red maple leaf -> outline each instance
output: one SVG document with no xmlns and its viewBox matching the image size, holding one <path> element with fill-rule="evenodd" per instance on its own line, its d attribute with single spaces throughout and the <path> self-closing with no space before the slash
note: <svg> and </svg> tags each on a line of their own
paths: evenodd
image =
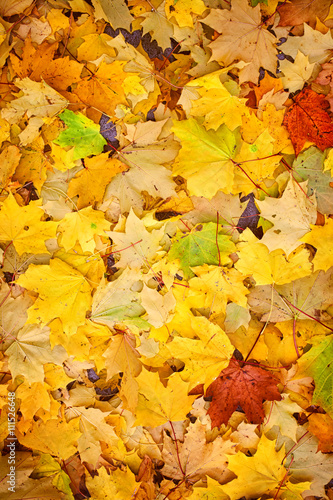
<svg viewBox="0 0 333 500">
<path fill-rule="evenodd" d="M 307 87 L 300 92 L 296 97 L 293 104 L 286 111 L 283 123 L 288 130 L 292 142 L 297 156 L 307 141 L 313 142 L 317 147 L 323 151 L 329 147 L 333 147 L 333 122 L 326 110 L 330 107 L 328 102 L 323 94 L 318 94 L 311 89 Z"/>
<path fill-rule="evenodd" d="M 227 424 L 230 417 L 240 404 L 249 422 L 257 424 L 262 423 L 265 415 L 262 404 L 264 400 L 281 400 L 281 396 L 277 388 L 278 380 L 268 372 L 257 366 L 247 365 L 234 359 L 231 359 L 228 367 L 222 371 L 215 381 L 209 386 L 206 392 L 206 397 L 212 397 L 212 401 L 208 413 L 211 417 L 212 427 L 219 427 L 222 423 Z"/>
</svg>

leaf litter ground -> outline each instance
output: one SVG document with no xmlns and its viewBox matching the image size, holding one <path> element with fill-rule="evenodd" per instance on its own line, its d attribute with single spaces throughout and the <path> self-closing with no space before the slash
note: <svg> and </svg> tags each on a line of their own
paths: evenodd
<svg viewBox="0 0 333 500">
<path fill-rule="evenodd" d="M 0 5 L 0 192 L 1 416 L 0 498 L 177 500 L 182 498 L 218 500 L 332 498 L 333 456 L 332 349 L 333 189 L 332 80 L 333 18 L 331 2 L 260 0 L 162 0 L 71 1 L 7 0 Z"/>
</svg>

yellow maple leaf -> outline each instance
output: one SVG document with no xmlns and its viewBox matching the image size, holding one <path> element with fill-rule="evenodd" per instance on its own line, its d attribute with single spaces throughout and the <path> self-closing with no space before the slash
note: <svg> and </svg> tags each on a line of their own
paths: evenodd
<svg viewBox="0 0 333 500">
<path fill-rule="evenodd" d="M 139 488 L 140 483 L 135 481 L 135 475 L 127 467 L 125 471 L 118 469 L 112 471 L 109 476 L 104 467 L 98 468 L 98 473 L 93 477 L 87 477 L 87 486 L 92 497 L 97 499 L 102 498 L 102 494 L 105 499 L 126 500 L 132 500 L 135 493 Z"/>
<path fill-rule="evenodd" d="M 79 211 L 66 214 L 58 226 L 58 230 L 61 235 L 61 245 L 65 250 L 66 252 L 73 248 L 78 240 L 83 252 L 92 252 L 93 254 L 96 244 L 94 238 L 95 235 L 104 235 L 104 231 L 110 229 L 110 223 L 105 220 L 103 212 L 95 210 L 90 206 Z"/>
<path fill-rule="evenodd" d="M 238 270 L 245 275 L 252 275 L 255 280 L 257 285 L 262 285 L 274 283 L 281 284 L 289 283 L 310 274 L 312 266 L 308 259 L 309 257 L 309 252 L 301 246 L 288 256 L 280 249 L 269 252 L 268 248 L 263 244 L 251 233 L 250 229 L 247 228 L 242 235 L 242 241 L 237 244 L 238 249 L 237 252 L 240 258 L 235 265 Z"/>
<path fill-rule="evenodd" d="M 135 214 L 132 207 L 126 221 L 125 233 L 114 231 L 107 232 L 106 234 L 112 238 L 114 245 L 114 252 L 119 252 L 120 256 L 120 260 L 116 263 L 118 267 L 129 267 L 137 270 L 142 267 L 147 268 L 156 258 L 156 254 L 161 248 L 160 242 L 164 235 L 164 228 L 154 229 L 150 232 L 148 232 L 143 222 Z"/>
<path fill-rule="evenodd" d="M 231 131 L 242 125 L 242 118 L 249 115 L 249 109 L 245 106 L 246 99 L 238 97 L 239 89 L 235 82 L 226 82 L 222 84 L 220 78 L 221 74 L 224 74 L 224 70 L 219 70 L 192 81 L 186 86 L 201 86 L 197 91 L 201 98 L 192 101 L 192 106 L 190 112 L 191 116 L 205 116 L 204 126 L 208 129 L 212 129 L 217 130 L 220 125 L 225 124 Z"/>
<path fill-rule="evenodd" d="M 180 374 L 176 373 L 169 378 L 167 388 L 162 384 L 158 373 L 155 373 L 143 370 L 136 380 L 139 386 L 138 404 L 136 410 L 137 418 L 134 425 L 145 425 L 148 421 L 150 426 L 155 427 L 163 424 L 168 421 L 177 421 L 185 419 L 196 396 L 188 396 L 188 384 L 181 379 Z"/>
<path fill-rule="evenodd" d="M 258 82 L 259 68 L 262 67 L 270 71 L 275 75 L 276 67 L 276 45 L 277 39 L 271 32 L 267 30 L 261 19 L 261 14 L 259 5 L 253 8 L 244 0 L 233 0 L 232 6 L 230 11 L 226 9 L 211 9 L 210 14 L 206 17 L 204 22 L 217 31 L 223 34 L 210 44 L 213 53 L 212 59 L 228 65 L 239 59 L 248 63 L 244 68 L 239 71 L 240 83 L 247 81 Z"/>
<path fill-rule="evenodd" d="M 191 321 L 191 326 L 198 338 L 197 339 L 183 338 L 179 336 L 174 336 L 172 341 L 161 347 L 160 351 L 157 356 L 157 360 L 164 361 L 175 358 L 185 362 L 185 367 L 180 373 L 181 379 L 189 383 L 189 390 L 199 384 L 204 383 L 206 388 L 219 374 L 223 369 L 227 367 L 232 356 L 234 349 L 228 337 L 219 326 L 212 323 L 205 317 L 198 317 L 192 316 Z M 149 358 L 146 363 L 149 364 Z"/>
<path fill-rule="evenodd" d="M 229 456 L 236 452 L 236 444 L 230 440 L 224 440 L 220 435 L 211 442 L 207 442 L 206 435 L 206 426 L 201 423 L 199 419 L 193 424 L 190 424 L 185 435 L 184 442 L 176 444 L 173 436 L 164 435 L 162 457 L 165 463 L 162 472 L 165 476 L 177 479 L 183 479 L 185 474 L 189 481 L 194 483 L 203 478 L 207 475 L 216 479 L 221 480 L 225 474 L 228 462 Z"/>
<path fill-rule="evenodd" d="M 109 158 L 108 153 L 102 153 L 102 154 L 89 158 L 85 158 L 85 167 L 69 182 L 68 195 L 70 197 L 79 196 L 77 204 L 78 209 L 93 205 L 98 201 L 100 201 L 103 197 L 106 186 L 115 175 L 120 172 L 127 169 L 128 167 L 118 160 Z"/>
<path fill-rule="evenodd" d="M 77 327 L 85 322 L 86 313 L 90 306 L 91 302 L 91 288 L 86 278 L 72 267 L 59 259 L 55 258 L 50 261 L 50 265 L 30 265 L 27 271 L 18 278 L 17 283 L 27 289 L 37 292 L 39 296 L 33 306 L 28 309 L 28 323 L 40 322 L 45 323 L 55 318 L 60 318 L 63 324 L 64 331 L 70 334 L 76 332 Z"/>
<path fill-rule="evenodd" d="M 20 207 L 11 193 L 1 205 L 0 218 L 0 241 L 12 242 L 19 255 L 25 253 L 46 253 L 45 241 L 55 237 L 56 233 L 56 227 L 57 223 L 50 221 L 41 221 L 40 219 L 44 214 L 41 200 L 31 201 L 28 206 Z"/>
<path fill-rule="evenodd" d="M 193 22 L 192 13 L 195 14 L 200 15 L 206 10 L 206 6 L 202 0 L 178 0 L 175 3 L 174 0 L 166 0 L 165 5 L 165 12 L 168 19 L 170 20 L 174 17 L 180 27 L 187 27 L 185 26 L 193 27 Z"/>
<path fill-rule="evenodd" d="M 45 424 L 40 418 L 37 422 L 33 420 L 29 429 L 24 434 L 20 432 L 19 426 L 17 426 L 16 434 L 19 441 L 22 445 L 40 451 L 44 453 L 48 453 L 63 460 L 65 460 L 77 452 L 77 441 L 81 434 L 79 427 L 80 418 L 76 418 L 68 422 L 62 419 L 51 419 L 46 421 Z"/>
<path fill-rule="evenodd" d="M 17 375 L 23 375 L 29 383 L 38 382 L 43 382 L 44 376 L 43 364 L 50 363 L 61 364 L 64 360 L 66 355 L 61 346 L 56 346 L 52 352 L 49 337 L 50 331 L 48 327 L 41 328 L 36 325 L 25 325 L 5 352 L 9 358 L 8 363 L 14 380 Z"/>
<path fill-rule="evenodd" d="M 324 226 L 311 226 L 311 231 L 300 239 L 301 242 L 307 243 L 314 246 L 317 250 L 313 260 L 314 270 L 322 269 L 326 272 L 333 264 L 333 219 L 329 218 L 326 218 Z"/>
<path fill-rule="evenodd" d="M 140 92 L 145 94 L 146 90 L 140 85 L 140 77 L 134 73 L 128 73 L 124 71 L 125 61 L 117 61 L 107 64 L 103 61 L 98 68 L 93 78 L 90 76 L 82 79 L 78 84 L 74 92 L 85 105 L 93 107 L 109 116 L 110 118 L 114 117 L 115 109 L 118 104 L 128 106 L 129 104 L 126 97 L 126 93 L 130 92 L 134 83 L 140 87 Z"/>
<path fill-rule="evenodd" d="M 257 498 L 264 494 L 271 493 L 274 497 L 274 492 L 284 478 L 287 471 L 282 464 L 285 454 L 284 445 L 278 452 L 275 450 L 276 442 L 270 440 L 264 435 L 262 435 L 256 452 L 253 457 L 246 456 L 243 452 L 239 452 L 235 455 L 229 457 L 228 469 L 236 474 L 237 478 L 222 486 L 222 490 L 229 495 L 230 500 L 237 500 L 244 495 L 246 499 L 253 498 Z"/>
</svg>

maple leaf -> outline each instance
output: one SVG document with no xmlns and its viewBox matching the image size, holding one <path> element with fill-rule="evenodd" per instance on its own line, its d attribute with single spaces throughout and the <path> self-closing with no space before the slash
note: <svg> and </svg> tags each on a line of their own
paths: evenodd
<svg viewBox="0 0 333 500">
<path fill-rule="evenodd" d="M 208 411 L 212 422 L 212 427 L 220 427 L 222 423 L 227 424 L 232 414 L 237 408 L 239 404 L 246 415 L 249 422 L 256 423 L 262 423 L 265 415 L 262 404 L 264 400 L 281 400 L 281 396 L 276 386 L 277 380 L 268 372 L 257 366 L 247 365 L 242 366 L 237 360 L 231 359 L 228 367 L 221 371 L 220 375 L 208 388 L 206 392 L 206 397 L 212 397 L 212 402 Z"/>
<path fill-rule="evenodd" d="M 187 85 L 190 86 L 203 86 L 197 90 L 200 97 L 192 102 L 192 106 L 190 112 L 191 116 L 205 116 L 204 126 L 208 129 L 218 129 L 220 125 L 224 124 L 232 131 L 242 124 L 242 118 L 248 114 L 248 109 L 245 105 L 246 100 L 239 97 L 239 89 L 235 82 L 229 82 L 221 83 L 220 77 L 224 70 L 220 70 L 215 72 L 194 80 Z"/>
<path fill-rule="evenodd" d="M 73 248 L 78 240 L 83 252 L 93 252 L 96 245 L 94 238 L 95 235 L 104 235 L 104 231 L 109 229 L 110 225 L 105 219 L 102 212 L 93 210 L 91 206 L 77 212 L 66 214 L 58 226 L 58 230 L 61 235 L 61 245 L 65 250 L 66 252 Z"/>
<path fill-rule="evenodd" d="M 116 324 L 129 319 L 139 318 L 145 311 L 141 304 L 140 295 L 135 289 L 135 286 L 138 282 L 138 276 L 127 267 L 116 281 L 106 284 L 102 280 L 93 298 L 91 318 L 92 321 L 112 327 Z"/>
<path fill-rule="evenodd" d="M 286 475 L 286 469 L 282 464 L 285 457 L 284 445 L 277 453 L 275 450 L 276 442 L 269 440 L 263 433 L 256 452 L 254 456 L 249 457 L 240 452 L 235 455 L 229 457 L 228 469 L 237 474 L 237 478 L 227 484 L 222 486 L 222 490 L 227 494 L 231 500 L 236 500 L 243 495 L 247 498 L 254 498 L 275 490 Z"/>
<path fill-rule="evenodd" d="M 299 364 L 300 371 L 313 377 L 315 384 L 315 390 L 313 396 L 313 404 L 317 404 L 323 408 L 332 418 L 333 414 L 333 392 L 332 394 L 333 376 L 330 368 L 333 352 L 333 344 L 332 339 L 330 336 L 315 345 L 305 354 L 301 358 Z"/>
<path fill-rule="evenodd" d="M 0 185 L 2 188 L 6 188 L 19 163 L 21 156 L 19 149 L 15 145 L 10 145 L 0 153 L 0 161 L 2 166 L 0 174 Z"/>
<path fill-rule="evenodd" d="M 133 496 L 135 492 L 139 487 L 140 483 L 136 482 L 134 473 L 128 468 L 124 470 L 116 469 L 109 474 L 104 467 L 98 469 L 97 474 L 93 477 L 90 476 L 87 480 L 87 486 L 92 497 L 101 498 L 101 494 L 106 498 L 113 498 L 117 500 L 130 500 L 134 498 Z"/>
<path fill-rule="evenodd" d="M 280 16 L 279 26 L 293 26 L 308 23 L 311 27 L 315 28 L 317 19 L 324 20 L 327 16 L 331 4 L 329 0 L 315 0 L 311 1 L 307 0 L 293 0 L 293 2 L 279 6 L 278 9 Z"/>
<path fill-rule="evenodd" d="M 37 465 L 34 469 L 30 477 L 33 479 L 39 479 L 46 476 L 53 476 L 52 484 L 56 486 L 58 490 L 66 494 L 69 500 L 74 500 L 74 497 L 70 488 L 70 479 L 66 472 L 62 470 L 60 465 L 51 455 L 47 454 L 42 454 L 39 461 Z"/>
<path fill-rule="evenodd" d="M 51 351 L 49 336 L 49 327 L 40 328 L 36 325 L 26 325 L 18 334 L 5 353 L 9 356 L 9 366 L 14 380 L 17 375 L 23 375 L 29 383 L 39 382 L 43 382 L 44 376 L 43 364 L 50 363 L 61 364 L 66 356 L 60 345 Z"/>
<path fill-rule="evenodd" d="M 84 324 L 86 312 L 89 308 L 91 303 L 91 288 L 88 282 L 83 275 L 61 260 L 56 258 L 50 261 L 50 265 L 30 265 L 25 274 L 21 275 L 17 281 L 22 287 L 38 292 L 39 296 L 33 306 L 28 309 L 28 322 L 33 323 L 38 320 L 44 324 L 56 317 L 59 317 L 63 323 L 64 330 L 69 333 L 74 333 L 78 325 Z M 77 295 L 80 295 L 80 301 L 77 300 Z"/>
<path fill-rule="evenodd" d="M 219 189 L 228 192 L 233 181 L 233 164 L 232 160 L 239 147 L 238 143 L 239 135 L 230 131 L 225 125 L 221 125 L 216 132 L 208 131 L 195 120 L 191 118 L 174 124 L 172 130 L 181 140 L 182 147 L 175 162 L 173 172 L 174 175 L 181 175 L 188 180 L 188 187 L 191 194 L 198 196 L 204 196 L 211 198 L 216 194 Z"/>
<path fill-rule="evenodd" d="M 313 414 L 309 416 L 309 432 L 317 437 L 319 441 L 318 450 L 324 453 L 331 453 L 333 450 L 332 437 L 333 439 L 333 422 L 332 418 L 328 415 L 318 414 Z"/>
<path fill-rule="evenodd" d="M 176 235 L 176 241 L 173 242 L 168 254 L 168 260 L 180 259 L 180 266 L 184 273 L 186 279 L 195 276 L 190 267 L 199 266 L 203 264 L 227 265 L 230 261 L 229 255 L 235 251 L 235 247 L 228 236 L 217 234 L 218 229 L 215 223 L 210 222 L 206 224 L 200 224 L 194 227 L 189 234 L 180 233 L 178 237 Z"/>
<path fill-rule="evenodd" d="M 239 73 L 240 83 L 247 81 L 258 82 L 259 70 L 261 66 L 274 74 L 276 70 L 276 45 L 277 39 L 265 26 L 261 21 L 260 7 L 251 8 L 245 0 L 233 0 L 230 12 L 226 9 L 220 10 L 216 9 L 212 9 L 209 15 L 203 21 L 222 35 L 210 44 L 212 51 L 212 60 L 221 61 L 226 65 L 228 65 L 239 59 L 248 63 Z"/>
<path fill-rule="evenodd" d="M 261 321 L 279 322 L 286 321 L 297 317 L 297 319 L 304 320 L 309 317 L 322 318 L 325 310 L 329 305 L 328 297 L 330 294 L 330 290 L 333 285 L 333 269 L 331 268 L 325 273 L 322 271 L 318 271 L 308 276 L 284 285 L 275 285 L 273 290 L 271 286 L 256 286 L 250 293 L 248 297 L 248 302 L 252 310 L 256 313 L 261 315 Z"/>
<path fill-rule="evenodd" d="M 313 245 L 317 250 L 316 254 L 313 261 L 314 271 L 317 271 L 318 269 L 322 269 L 326 272 L 333 264 L 333 248 L 331 242 L 333 239 L 333 220 L 330 218 L 326 218 L 324 226 L 312 226 L 311 231 L 304 236 L 301 240 L 306 243 Z M 325 238 L 323 241 L 322 236 L 325 231 Z"/>
<path fill-rule="evenodd" d="M 296 158 L 293 164 L 296 174 L 300 176 L 300 180 L 308 180 L 308 188 L 307 193 L 309 197 L 314 193 L 317 200 L 317 210 L 323 214 L 331 214 L 333 210 L 333 200 L 332 196 L 333 190 L 333 179 L 329 172 L 323 172 L 323 163 L 329 162 L 329 154 L 326 161 L 325 159 L 325 154 L 315 147 L 311 146 Z"/>
<path fill-rule="evenodd" d="M 54 143 L 63 147 L 71 146 L 74 147 L 73 160 L 80 158 L 85 158 L 85 157 L 93 154 L 97 155 L 102 152 L 106 141 L 99 131 L 99 125 L 97 125 L 91 120 L 80 113 L 76 114 L 69 110 L 65 110 L 58 116 L 64 121 L 68 128 L 62 131 L 59 136 L 54 142 Z"/>
<path fill-rule="evenodd" d="M 285 467 L 288 467 L 293 479 L 297 481 L 305 481 L 303 489 L 303 494 L 312 494 L 319 497 L 325 495 L 325 490 L 324 486 L 328 480 L 332 477 L 333 467 L 333 459 L 331 454 L 324 454 L 318 450 L 318 439 L 314 436 L 308 434 L 304 437 L 304 427 L 300 426 L 297 428 L 296 443 L 292 441 L 286 443 L 286 452 L 289 453 L 291 446 L 293 449 L 293 459 L 292 464 L 290 455 L 286 458 Z"/>
<path fill-rule="evenodd" d="M 78 451 L 76 445 L 78 439 L 81 435 L 79 428 L 79 417 L 68 422 L 62 419 L 50 419 L 44 422 L 40 419 L 37 422 L 33 420 L 30 428 L 27 432 L 21 433 L 19 428 L 16 430 L 17 436 L 21 444 L 29 448 L 33 448 L 40 451 L 65 460 Z"/>
<path fill-rule="evenodd" d="M 159 229 L 154 229 L 150 232 L 148 232 L 142 220 L 137 217 L 132 208 L 126 220 L 125 232 L 110 231 L 110 232 L 105 233 L 112 238 L 115 246 L 114 252 L 120 251 L 120 259 L 117 263 L 117 267 L 124 267 L 128 266 L 132 269 L 140 269 L 141 267 L 151 263 L 156 256 L 157 251 L 161 250 L 160 242 L 164 234 L 163 228 Z"/>
<path fill-rule="evenodd" d="M 252 275 L 255 280 L 257 285 L 263 285 L 273 283 L 282 285 L 311 274 L 311 265 L 308 259 L 308 251 L 300 246 L 287 257 L 281 249 L 279 249 L 269 252 L 268 248 L 258 240 L 257 240 L 247 227 L 242 236 L 242 241 L 237 244 L 237 252 L 240 258 L 234 266 L 242 273 Z"/>
<path fill-rule="evenodd" d="M 0 218 L 0 241 L 12 242 L 19 255 L 25 252 L 30 253 L 46 253 L 45 241 L 55 237 L 56 233 L 56 223 L 49 221 L 42 221 L 40 220 L 43 215 L 43 211 L 40 200 L 33 201 L 27 206 L 20 207 L 11 193 L 1 205 Z"/>
<path fill-rule="evenodd" d="M 316 63 L 309 63 L 308 56 L 305 56 L 302 52 L 298 51 L 297 55 L 294 62 L 292 63 L 286 59 L 280 61 L 280 69 L 284 75 L 281 79 L 283 86 L 287 89 L 292 93 L 302 89 L 306 81 L 310 80 L 315 64 Z"/>
<path fill-rule="evenodd" d="M 262 217 L 270 221 L 274 226 L 266 231 L 260 243 L 265 244 L 271 252 L 279 248 L 284 250 L 288 254 L 294 250 L 299 246 L 299 239 L 311 230 L 310 224 L 315 224 L 317 217 L 316 203 L 314 194 L 311 198 L 305 195 L 307 188 L 307 183 L 296 183 L 291 176 L 281 198 L 277 199 L 266 197 L 265 201 L 256 201 Z"/>
<path fill-rule="evenodd" d="M 84 208 L 94 204 L 102 198 L 106 187 L 111 180 L 116 174 L 128 168 L 117 159 L 110 158 L 107 152 L 90 158 L 86 158 L 84 168 L 78 172 L 74 178 L 70 181 L 68 189 L 68 196 L 70 197 L 79 196 L 77 204 L 78 209 Z M 90 189 L 86 189 L 88 185 Z"/>
<path fill-rule="evenodd" d="M 185 338 L 174 336 L 171 342 L 159 350 L 158 358 L 166 359 L 179 359 L 186 364 L 180 375 L 183 380 L 190 383 L 189 388 L 191 389 L 201 383 L 207 387 L 221 370 L 227 367 L 233 352 L 233 348 L 227 336 L 219 326 L 209 322 L 206 317 L 191 317 L 191 326 L 198 338 L 196 339 Z"/>
<path fill-rule="evenodd" d="M 149 372 L 144 369 L 136 379 L 139 385 L 138 392 L 138 404 L 136 410 L 137 419 L 136 420 L 136 425 L 143 425 L 147 420 L 147 415 L 149 415 L 149 425 L 155 427 L 169 421 L 175 421 L 184 420 L 191 407 L 192 403 L 197 396 L 188 396 L 188 384 L 181 380 L 180 376 L 177 372 L 169 378 L 167 388 L 162 384 L 158 373 Z"/>
<path fill-rule="evenodd" d="M 192 482 L 196 482 L 206 475 L 215 479 L 221 480 L 225 474 L 229 457 L 235 453 L 236 445 L 230 441 L 224 441 L 220 435 L 212 442 L 206 443 L 206 428 L 198 419 L 194 424 L 190 424 L 185 435 L 184 442 L 176 446 L 174 439 L 166 434 L 164 437 L 164 443 L 162 457 L 165 463 L 162 472 L 164 475 L 178 479 L 183 479 L 184 475 Z"/>
<path fill-rule="evenodd" d="M 283 124 L 287 127 L 293 144 L 295 149 L 296 155 L 298 155 L 307 141 L 315 143 L 318 148 L 322 150 L 333 146 L 333 126 L 331 118 L 326 111 L 329 107 L 329 103 L 325 99 L 324 94 L 318 94 L 311 89 L 307 87 L 297 95 L 292 106 L 290 106 L 286 112 Z"/>
<path fill-rule="evenodd" d="M 206 10 L 206 6 L 202 0 L 177 0 L 176 4 L 173 0 L 166 0 L 165 5 L 165 11 L 166 15 L 169 20 L 175 18 L 177 22 L 180 27 L 184 27 L 186 26 L 193 27 L 193 20 L 191 14 L 192 13 L 200 15 Z"/>
<path fill-rule="evenodd" d="M 288 37 L 285 43 L 280 47 L 283 47 L 283 52 L 295 59 L 299 50 L 300 52 L 309 57 L 309 62 L 312 63 L 317 62 L 321 64 L 329 58 L 333 47 L 333 40 L 330 31 L 324 34 L 317 30 L 311 28 L 308 24 L 304 24 L 304 35 L 302 36 Z"/>
</svg>

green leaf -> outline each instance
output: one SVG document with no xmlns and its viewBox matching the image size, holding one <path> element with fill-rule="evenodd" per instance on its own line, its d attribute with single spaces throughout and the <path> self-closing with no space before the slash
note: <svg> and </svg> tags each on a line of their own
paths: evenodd
<svg viewBox="0 0 333 500">
<path fill-rule="evenodd" d="M 230 240 L 228 236 L 217 234 L 217 227 L 216 223 L 210 222 L 203 224 L 199 224 L 193 228 L 189 234 L 180 234 L 177 239 L 172 245 L 168 255 L 168 261 L 179 259 L 181 267 L 184 273 L 185 279 L 188 279 L 194 276 L 191 267 L 203 265 L 203 264 L 222 265 L 228 264 L 230 261 L 229 255 L 235 251 L 235 246 Z"/>
<path fill-rule="evenodd" d="M 333 211 L 333 190 L 330 185 L 333 181 L 333 179 L 328 171 L 324 172 L 323 167 L 326 154 L 315 147 L 312 146 L 299 155 L 293 164 L 293 169 L 298 175 L 296 178 L 297 181 L 303 181 L 308 180 L 308 195 L 315 193 L 318 211 L 324 214 L 331 214 Z"/>
<path fill-rule="evenodd" d="M 72 111 L 65 109 L 59 116 L 67 126 L 65 130 L 61 132 L 57 139 L 52 142 L 62 147 L 66 147 L 70 146 L 74 147 L 73 160 L 86 157 L 90 155 L 97 155 L 101 153 L 107 142 L 100 133 L 100 127 L 87 117 L 80 113 L 76 114 Z"/>
<path fill-rule="evenodd" d="M 251 6 L 253 7 L 255 7 L 259 4 L 257 3 L 262 3 L 266 5 L 268 5 L 268 0 L 251 0 Z"/>
<path fill-rule="evenodd" d="M 315 389 L 312 400 L 313 404 L 320 405 L 333 419 L 333 372 L 332 368 L 333 352 L 333 336 L 328 336 L 323 341 L 318 344 L 313 346 L 307 353 L 300 358 L 299 363 L 301 371 L 312 377 L 315 383 Z"/>
</svg>

